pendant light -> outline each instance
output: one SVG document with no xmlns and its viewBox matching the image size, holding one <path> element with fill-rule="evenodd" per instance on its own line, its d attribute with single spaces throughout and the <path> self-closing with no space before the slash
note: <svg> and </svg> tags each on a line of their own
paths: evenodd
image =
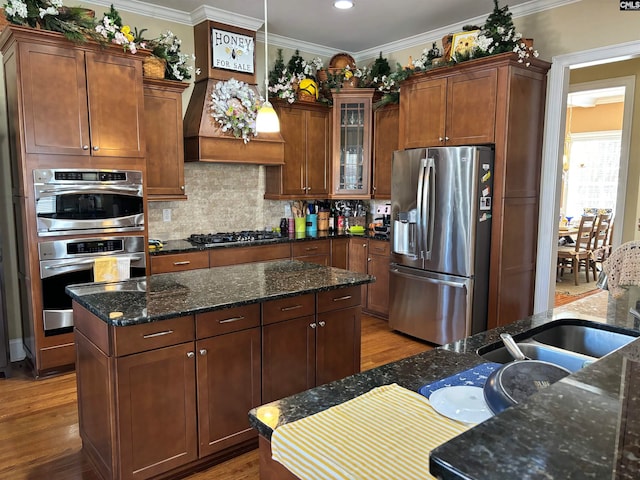
<svg viewBox="0 0 640 480">
<path fill-rule="evenodd" d="M 265 80 L 265 101 L 257 112 L 256 121 L 256 131 L 259 133 L 272 133 L 280 131 L 280 126 L 277 114 L 269 100 L 268 94 L 269 96 L 268 59 L 268 42 L 267 19 L 267 0 L 264 0 L 264 44 L 265 60 L 264 64 Z"/>
<path fill-rule="evenodd" d="M 353 7 L 355 3 L 351 0 L 337 0 L 333 2 L 335 8 L 342 9 L 349 9 Z"/>
</svg>

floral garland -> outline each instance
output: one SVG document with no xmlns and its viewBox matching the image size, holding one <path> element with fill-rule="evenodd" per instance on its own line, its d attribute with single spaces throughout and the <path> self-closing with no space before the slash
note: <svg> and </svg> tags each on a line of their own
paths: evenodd
<svg viewBox="0 0 640 480">
<path fill-rule="evenodd" d="M 232 78 L 226 82 L 221 81 L 216 84 L 211 95 L 212 100 L 211 113 L 212 117 L 221 125 L 223 133 L 229 131 L 237 138 L 242 138 L 245 144 L 249 142 L 251 136 L 256 136 L 256 118 L 259 107 L 263 101 L 262 97 L 256 94 L 246 83 Z"/>
</svg>

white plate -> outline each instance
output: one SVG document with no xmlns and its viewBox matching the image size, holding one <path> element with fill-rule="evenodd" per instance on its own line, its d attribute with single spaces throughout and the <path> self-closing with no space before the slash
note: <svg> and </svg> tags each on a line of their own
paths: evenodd
<svg viewBox="0 0 640 480">
<path fill-rule="evenodd" d="M 435 391 L 430 395 L 429 400 L 433 408 L 440 414 L 452 419 L 466 423 L 479 423 L 493 416 L 484 398 L 483 388 L 472 386 L 450 386 Z"/>
</svg>

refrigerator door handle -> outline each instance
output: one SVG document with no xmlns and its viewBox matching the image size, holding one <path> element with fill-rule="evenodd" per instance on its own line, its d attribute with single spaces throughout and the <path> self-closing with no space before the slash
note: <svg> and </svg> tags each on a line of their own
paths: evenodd
<svg viewBox="0 0 640 480">
<path fill-rule="evenodd" d="M 426 234 L 421 237 L 427 241 L 424 247 L 423 259 L 431 260 L 433 243 L 435 211 L 435 190 L 434 186 L 435 178 L 435 165 L 433 156 L 423 160 L 422 170 L 421 174 L 424 176 L 423 191 L 421 202 L 422 203 L 420 219 L 420 223 Z M 426 169 L 426 176 L 423 175 Z"/>
<path fill-rule="evenodd" d="M 420 167 L 418 179 L 418 185 L 416 198 L 417 212 L 418 215 L 416 228 L 417 232 L 417 239 L 416 252 L 420 258 L 424 258 L 425 244 L 424 246 L 425 230 L 426 224 L 424 223 L 425 207 L 424 196 L 425 182 L 425 173 L 427 162 L 427 158 L 420 159 Z"/>
<path fill-rule="evenodd" d="M 461 288 L 467 291 L 467 284 L 464 282 L 457 282 L 444 280 L 435 278 L 431 278 L 426 276 L 421 276 L 419 280 L 426 282 L 441 285 L 443 285 L 455 288 Z M 408 278 L 413 278 L 413 276 L 404 273 L 397 268 L 392 268 L 391 271 L 396 274 Z"/>
</svg>

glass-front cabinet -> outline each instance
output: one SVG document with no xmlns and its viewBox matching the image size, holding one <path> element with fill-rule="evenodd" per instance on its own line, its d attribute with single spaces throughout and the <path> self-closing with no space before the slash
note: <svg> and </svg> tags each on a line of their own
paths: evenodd
<svg viewBox="0 0 640 480">
<path fill-rule="evenodd" d="M 371 198 L 370 183 L 372 151 L 371 147 L 372 129 L 372 101 L 374 89 L 370 88 L 345 88 L 332 91 L 333 101 L 333 146 L 332 169 L 332 183 L 331 198 Z"/>
</svg>

